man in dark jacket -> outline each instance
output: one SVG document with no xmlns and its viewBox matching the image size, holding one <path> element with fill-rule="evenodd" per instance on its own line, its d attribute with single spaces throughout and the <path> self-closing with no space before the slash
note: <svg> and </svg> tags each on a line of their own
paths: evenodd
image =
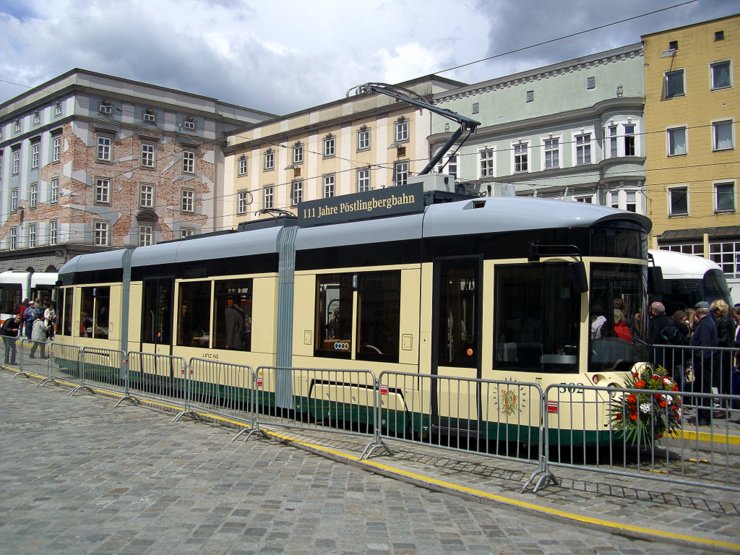
<svg viewBox="0 0 740 555">
<path fill-rule="evenodd" d="M 16 314 L 5 321 L 0 329 L 0 333 L 3 337 L 5 352 L 4 363 L 15 365 L 16 363 L 16 344 L 18 340 L 17 336 L 19 330 L 21 319 L 20 315 Z"/>
<path fill-rule="evenodd" d="M 648 334 L 649 344 L 652 349 L 653 356 L 652 360 L 655 365 L 666 367 L 667 360 L 671 360 L 666 356 L 666 347 L 653 347 L 656 345 L 666 345 L 666 341 L 662 337 L 663 330 L 672 324 L 672 318 L 666 315 L 665 306 L 660 302 L 652 302 L 649 309 Z M 670 372 L 674 369 L 669 368 Z"/>
<path fill-rule="evenodd" d="M 710 305 L 703 300 L 695 305 L 696 313 L 698 321 L 690 341 L 691 347 L 717 347 L 718 341 L 717 328 L 714 320 L 710 315 Z M 695 379 L 694 392 L 710 393 L 712 368 L 713 364 L 713 351 L 708 348 L 694 351 L 693 358 L 693 364 Z M 698 408 L 696 421 L 698 425 L 709 425 L 711 420 L 711 399 L 707 398 L 695 399 Z"/>
</svg>

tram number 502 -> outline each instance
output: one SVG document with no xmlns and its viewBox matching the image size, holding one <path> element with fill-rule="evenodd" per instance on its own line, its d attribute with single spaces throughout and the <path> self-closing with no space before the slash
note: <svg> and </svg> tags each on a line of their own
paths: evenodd
<svg viewBox="0 0 740 555">
<path fill-rule="evenodd" d="M 567 384 L 563 383 L 558 388 L 559 393 L 563 393 L 578 394 L 583 395 L 584 391 L 582 384 L 568 383 Z"/>
</svg>

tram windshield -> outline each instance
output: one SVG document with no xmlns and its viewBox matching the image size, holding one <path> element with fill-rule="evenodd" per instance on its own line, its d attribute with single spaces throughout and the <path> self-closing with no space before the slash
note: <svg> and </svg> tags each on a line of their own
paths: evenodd
<svg viewBox="0 0 740 555">
<path fill-rule="evenodd" d="M 590 334 L 588 371 L 629 371 L 636 362 L 644 359 L 644 331 L 646 307 L 646 268 L 637 265 L 621 264 L 592 263 L 591 268 L 589 318 Z"/>
</svg>

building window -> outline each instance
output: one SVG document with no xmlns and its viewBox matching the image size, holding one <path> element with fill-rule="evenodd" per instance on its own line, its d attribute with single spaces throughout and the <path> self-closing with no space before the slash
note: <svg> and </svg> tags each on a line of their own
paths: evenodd
<svg viewBox="0 0 740 555">
<path fill-rule="evenodd" d="M 593 202 L 593 198 L 592 194 L 587 196 L 582 196 L 574 197 L 576 202 L 584 203 L 587 204 L 592 204 Z"/>
<path fill-rule="evenodd" d="M 358 192 L 366 192 L 370 190 L 370 172 L 369 168 L 363 168 L 357 170 L 357 188 Z"/>
<path fill-rule="evenodd" d="M 263 209 L 274 209 L 274 190 L 273 186 L 268 186 L 263 189 Z"/>
<path fill-rule="evenodd" d="M 247 174 L 247 156 L 243 155 L 239 157 L 238 162 L 238 175 L 242 176 Z"/>
<path fill-rule="evenodd" d="M 714 39 L 716 41 L 720 41 L 724 40 L 724 31 L 720 30 L 715 32 Z"/>
<path fill-rule="evenodd" d="M 15 175 L 19 174 L 20 170 L 20 148 L 13 150 L 12 157 L 12 174 Z"/>
<path fill-rule="evenodd" d="M 479 151 L 479 178 L 494 177 L 494 148 L 484 148 Z"/>
<path fill-rule="evenodd" d="M 678 127 L 676 128 L 668 129 L 667 133 L 668 149 L 668 156 L 687 155 L 687 146 L 686 127 Z"/>
<path fill-rule="evenodd" d="M 626 191 L 626 197 L 625 210 L 632 212 L 637 212 L 637 191 Z"/>
<path fill-rule="evenodd" d="M 453 177 L 457 178 L 458 162 L 458 156 L 456 153 L 455 155 L 449 156 L 445 159 L 439 162 L 436 169 L 437 173 L 445 173 Z"/>
<path fill-rule="evenodd" d="M 55 104 L 54 113 L 55 116 L 59 116 L 62 115 L 62 106 L 61 102 L 59 102 Z"/>
<path fill-rule="evenodd" d="M 108 222 L 102 221 L 95 221 L 93 229 L 93 241 L 94 245 L 99 246 L 107 246 L 109 243 L 109 226 Z"/>
<path fill-rule="evenodd" d="M 590 76 L 592 77 L 587 77 L 587 90 L 591 90 L 596 88 L 596 77 L 594 76 Z"/>
<path fill-rule="evenodd" d="M 145 109 L 143 113 L 143 121 L 146 122 L 151 123 L 155 123 L 156 121 L 156 114 L 154 110 L 152 109 Z"/>
<path fill-rule="evenodd" d="M 293 164 L 299 164 L 303 163 L 303 145 L 298 141 L 293 147 Z"/>
<path fill-rule="evenodd" d="M 624 126 L 624 156 L 636 156 L 635 131 L 635 125 L 629 124 Z"/>
<path fill-rule="evenodd" d="M 514 169 L 515 173 L 524 172 L 528 171 L 528 142 L 520 142 L 513 145 L 514 163 Z"/>
<path fill-rule="evenodd" d="M 237 214 L 242 215 L 247 213 L 248 199 L 249 194 L 247 190 L 242 190 L 237 192 Z"/>
<path fill-rule="evenodd" d="M 16 120 L 14 124 L 14 129 L 15 133 L 20 133 L 21 131 L 21 122 L 20 120 Z"/>
<path fill-rule="evenodd" d="M 685 94 L 684 83 L 684 69 L 666 72 L 665 77 L 664 98 L 667 99 L 673 98 L 678 96 L 682 96 Z"/>
<path fill-rule="evenodd" d="M 36 223 L 31 223 L 28 227 L 28 248 L 36 248 Z"/>
<path fill-rule="evenodd" d="M 195 209 L 195 191 L 189 189 L 185 189 L 181 191 L 181 212 L 188 212 L 192 213 Z"/>
<path fill-rule="evenodd" d="M 106 178 L 100 178 L 96 179 L 95 202 L 99 204 L 110 204 L 110 180 Z"/>
<path fill-rule="evenodd" d="M 715 122 L 712 124 L 713 132 L 713 151 L 732 149 L 734 145 L 733 136 L 733 122 L 730 120 Z"/>
<path fill-rule="evenodd" d="M 395 124 L 395 143 L 407 142 L 409 139 L 409 122 L 404 118 L 400 118 Z"/>
<path fill-rule="evenodd" d="M 48 225 L 48 241 L 49 245 L 56 245 L 58 242 L 58 220 L 51 220 Z"/>
<path fill-rule="evenodd" d="M 192 151 L 183 151 L 183 173 L 194 174 L 195 172 L 195 153 Z"/>
<path fill-rule="evenodd" d="M 145 143 L 141 145 L 141 164 L 143 167 L 154 168 L 154 156 L 155 148 L 153 144 Z"/>
<path fill-rule="evenodd" d="M 608 154 L 609 157 L 618 157 L 618 129 L 617 125 L 610 125 L 607 129 L 607 133 L 609 149 Z"/>
<path fill-rule="evenodd" d="M 57 203 L 59 199 L 59 178 L 52 178 L 50 183 L 50 187 L 49 196 L 50 203 Z"/>
<path fill-rule="evenodd" d="M 140 184 L 139 193 L 139 208 L 154 208 L 154 185 L 150 184 Z"/>
<path fill-rule="evenodd" d="M 38 183 L 34 182 L 35 183 L 31 183 L 29 191 L 29 199 L 30 207 L 33 208 L 37 207 L 38 203 Z"/>
<path fill-rule="evenodd" d="M 52 142 L 52 162 L 57 162 L 60 160 L 61 152 L 61 136 L 58 135 L 53 137 Z"/>
<path fill-rule="evenodd" d="M 365 150 L 370 148 L 370 130 L 366 126 L 362 126 L 357 133 L 357 150 Z"/>
<path fill-rule="evenodd" d="M 16 250 L 17 246 L 17 228 L 15 227 L 11 227 L 9 231 L 8 246 L 9 250 Z"/>
<path fill-rule="evenodd" d="M 152 225 L 146 224 L 142 225 L 139 225 L 138 234 L 138 246 L 148 246 L 153 244 L 153 229 Z"/>
<path fill-rule="evenodd" d="M 196 127 L 195 121 L 193 117 L 187 117 L 184 122 L 184 128 L 189 131 L 193 131 L 197 128 Z"/>
<path fill-rule="evenodd" d="M 291 206 L 295 207 L 302 202 L 303 198 L 303 181 L 301 180 L 291 181 Z"/>
<path fill-rule="evenodd" d="M 402 186 L 408 184 L 409 170 L 409 165 L 408 161 L 394 162 L 394 186 Z"/>
<path fill-rule="evenodd" d="M 530 90 L 526 91 L 526 102 L 529 103 L 533 102 L 534 100 L 534 92 L 533 90 Z"/>
<path fill-rule="evenodd" d="M 559 157 L 560 149 L 559 138 L 549 138 L 544 140 L 544 155 L 545 169 L 552 169 L 560 167 Z"/>
<path fill-rule="evenodd" d="M 724 61 L 711 64 L 710 66 L 711 70 L 711 86 L 712 90 L 731 87 L 731 68 L 730 61 Z"/>
<path fill-rule="evenodd" d="M 740 241 L 725 241 L 723 242 L 710 242 L 710 259 L 719 265 L 728 278 L 740 278 Z"/>
<path fill-rule="evenodd" d="M 715 213 L 728 212 L 735 212 L 735 189 L 734 182 L 714 183 L 715 203 Z"/>
<path fill-rule="evenodd" d="M 274 157 L 274 153 L 272 149 L 268 149 L 265 153 L 264 158 L 264 170 L 268 171 L 274 169 L 275 158 Z"/>
<path fill-rule="evenodd" d="M 110 137 L 104 136 L 99 136 L 97 143 L 97 159 L 103 161 L 111 161 L 111 151 L 112 141 Z"/>
<path fill-rule="evenodd" d="M 330 134 L 325 137 L 324 142 L 324 157 L 331 157 L 335 156 L 335 139 L 333 135 Z"/>
<path fill-rule="evenodd" d="M 575 137 L 576 149 L 576 165 L 583 165 L 591 163 L 591 133 L 584 133 Z"/>
<path fill-rule="evenodd" d="M 39 166 L 40 154 L 40 145 L 37 141 L 31 145 L 31 168 L 36 170 Z"/>
<path fill-rule="evenodd" d="M 335 175 L 333 174 L 323 176 L 323 198 L 330 198 L 335 196 Z"/>
<path fill-rule="evenodd" d="M 688 187 L 684 186 L 674 187 L 668 189 L 669 205 L 669 216 L 684 216 L 688 215 Z"/>
<path fill-rule="evenodd" d="M 19 192 L 18 188 L 12 188 L 10 195 L 10 209 L 12 213 L 17 212 L 18 208 L 19 196 Z"/>
<path fill-rule="evenodd" d="M 185 238 L 194 236 L 196 233 L 195 229 L 189 228 L 181 228 L 180 233 L 180 238 Z"/>
</svg>

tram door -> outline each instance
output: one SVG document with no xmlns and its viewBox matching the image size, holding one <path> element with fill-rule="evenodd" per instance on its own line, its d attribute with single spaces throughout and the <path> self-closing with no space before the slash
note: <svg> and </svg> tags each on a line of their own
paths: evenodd
<svg viewBox="0 0 740 555">
<path fill-rule="evenodd" d="M 141 351 L 161 355 L 170 355 L 172 347 L 174 279 L 169 278 L 146 279 L 143 283 L 143 302 L 141 318 Z"/>
<path fill-rule="evenodd" d="M 434 297 L 433 319 L 432 374 L 439 377 L 433 380 L 431 391 L 432 415 L 432 425 L 440 435 L 467 441 L 472 440 L 477 433 L 481 413 L 480 402 L 480 388 L 474 380 L 481 377 L 481 285 L 482 259 L 476 256 L 437 259 L 434 264 Z"/>
</svg>

